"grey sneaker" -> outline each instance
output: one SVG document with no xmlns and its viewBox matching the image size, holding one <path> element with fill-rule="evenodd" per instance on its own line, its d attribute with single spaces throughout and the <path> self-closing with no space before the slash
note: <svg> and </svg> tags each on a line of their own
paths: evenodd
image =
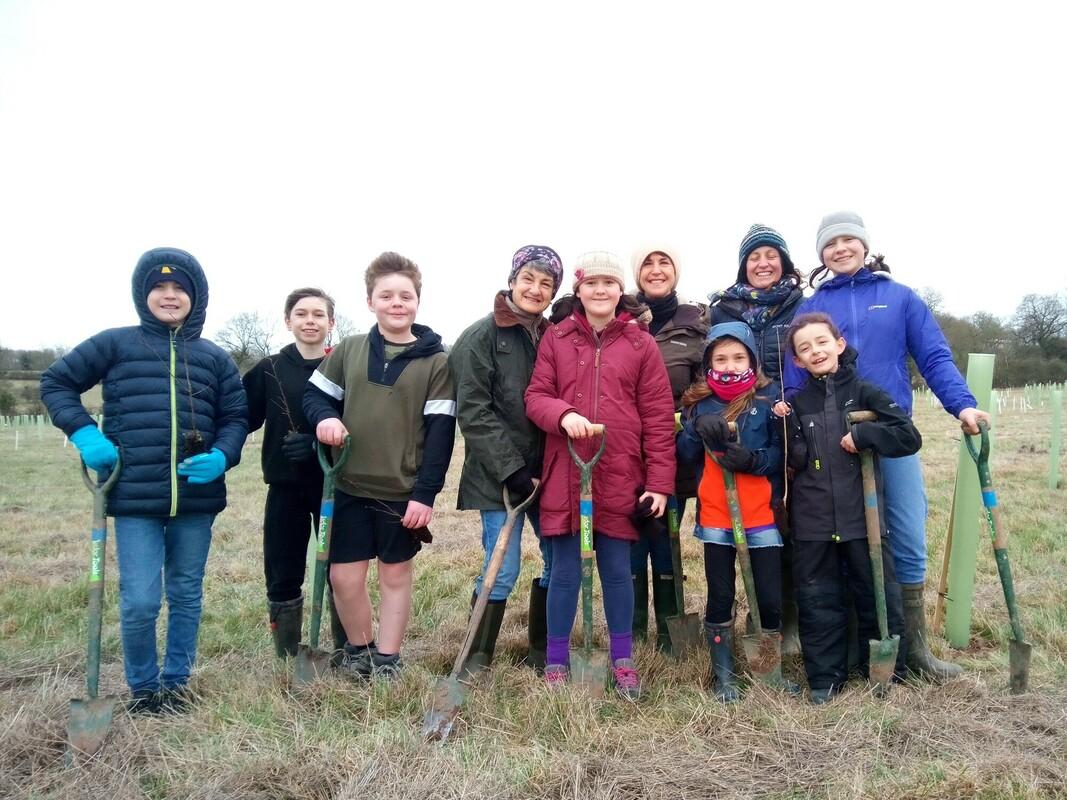
<svg viewBox="0 0 1067 800">
<path fill-rule="evenodd" d="M 341 662 L 339 666 L 340 672 L 348 677 L 358 680 L 367 680 L 371 677 L 373 669 L 373 658 L 378 654 L 373 643 L 367 646 L 352 645 L 348 643 L 343 646 Z"/>
<path fill-rule="evenodd" d="M 390 681 L 397 680 L 401 675 L 404 666 L 399 654 L 383 655 L 375 651 L 372 656 L 372 674 L 373 678 L 381 680 Z"/>
</svg>

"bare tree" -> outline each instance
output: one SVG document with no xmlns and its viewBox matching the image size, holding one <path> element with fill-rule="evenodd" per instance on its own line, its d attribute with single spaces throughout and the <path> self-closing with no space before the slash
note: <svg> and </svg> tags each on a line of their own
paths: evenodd
<svg viewBox="0 0 1067 800">
<path fill-rule="evenodd" d="M 1013 325 L 1019 340 L 1026 344 L 1037 345 L 1046 356 L 1051 356 L 1063 348 L 1058 340 L 1067 335 L 1067 304 L 1057 295 L 1045 295 L 1027 294 L 1023 299 L 1017 309 L 1013 318 Z"/>
<path fill-rule="evenodd" d="M 346 337 L 360 332 L 354 321 L 345 315 L 341 314 L 335 314 L 335 327 L 333 333 L 333 340 L 336 342 Z"/>
<path fill-rule="evenodd" d="M 229 352 L 242 374 L 252 367 L 262 358 L 270 354 L 272 349 L 273 327 L 257 312 L 243 312 L 231 318 L 215 337 L 218 344 Z"/>
</svg>

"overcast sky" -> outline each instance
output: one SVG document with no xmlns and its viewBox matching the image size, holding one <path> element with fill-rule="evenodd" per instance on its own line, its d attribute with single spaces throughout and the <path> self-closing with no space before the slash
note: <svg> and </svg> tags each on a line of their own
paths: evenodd
<svg viewBox="0 0 1067 800">
<path fill-rule="evenodd" d="M 779 228 L 800 268 L 815 266 L 815 233 L 822 214 L 847 207 L 864 215 L 874 249 L 885 253 L 898 280 L 942 292 L 948 312 L 1011 314 L 1023 294 L 1065 291 L 1064 21 L 1061 4 L 909 3 L 482 3 L 60 2 L 0 0 L 0 266 L 3 276 L 0 345 L 19 348 L 74 344 L 103 328 L 135 321 L 128 280 L 140 253 L 159 244 L 187 248 L 205 267 L 211 289 L 207 334 L 241 311 L 260 311 L 280 321 L 283 297 L 297 285 L 320 284 L 361 329 L 370 326 L 361 274 L 372 257 L 389 248 L 416 259 L 425 274 L 420 319 L 449 340 L 491 308 L 491 294 L 505 283 L 513 250 L 529 242 L 552 245 L 568 265 L 585 249 L 613 249 L 625 259 L 636 242 L 660 239 L 681 250 L 682 293 L 697 299 L 734 281 L 739 243 L 753 221 Z"/>
</svg>

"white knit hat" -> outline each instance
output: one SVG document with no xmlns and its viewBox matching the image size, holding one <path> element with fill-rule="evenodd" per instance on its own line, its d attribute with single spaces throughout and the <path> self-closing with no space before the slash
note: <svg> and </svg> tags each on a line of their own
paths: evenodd
<svg viewBox="0 0 1067 800">
<path fill-rule="evenodd" d="M 635 283 L 635 291 L 640 291 L 640 273 L 642 265 L 649 255 L 656 252 L 662 253 L 670 259 L 674 267 L 676 279 L 672 288 L 676 288 L 680 277 L 679 252 L 677 248 L 660 243 L 647 242 L 641 245 L 633 250 L 631 260 L 632 270 Z"/>
<path fill-rule="evenodd" d="M 575 274 L 572 291 L 576 292 L 580 284 L 588 280 L 599 277 L 604 277 L 612 279 L 619 283 L 621 289 L 625 290 L 625 277 L 618 255 L 608 251 L 592 251 L 581 254 L 575 261 Z"/>
</svg>

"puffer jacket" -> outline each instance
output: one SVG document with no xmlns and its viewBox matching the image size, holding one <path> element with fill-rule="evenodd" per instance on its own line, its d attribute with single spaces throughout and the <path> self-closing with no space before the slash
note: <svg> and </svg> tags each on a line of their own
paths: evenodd
<svg viewBox="0 0 1067 800">
<path fill-rule="evenodd" d="M 925 302 L 910 288 L 895 281 L 885 272 L 870 272 L 865 266 L 850 276 L 837 276 L 823 284 L 797 308 L 796 315 L 817 311 L 827 313 L 837 325 L 846 341 L 859 352 L 857 371 L 860 377 L 882 387 L 909 415 L 912 410 L 912 390 L 907 360 L 909 355 L 914 359 L 920 373 L 947 411 L 956 417 L 963 408 L 978 406 L 956 366 L 944 335 Z M 807 381 L 807 373 L 789 360 L 784 373 L 784 382 L 787 395 L 800 389 Z"/>
<path fill-rule="evenodd" d="M 545 434 L 526 416 L 524 394 L 533 371 L 537 347 L 507 303 L 507 291 L 496 294 L 493 313 L 479 320 L 465 330 L 450 349 L 448 360 L 457 397 L 457 420 L 464 438 L 465 452 L 457 499 L 457 509 L 503 510 L 502 485 L 508 476 L 525 467 L 536 477 L 541 473 Z M 549 326 L 546 319 L 539 326 L 541 336 Z"/>
<path fill-rule="evenodd" d="M 690 385 L 702 377 L 702 362 L 705 338 L 708 328 L 707 307 L 693 302 L 681 302 L 672 318 L 654 336 L 667 370 L 676 412 L 681 410 L 681 396 Z M 695 497 L 698 481 L 695 464 L 679 462 L 677 466 L 675 496 L 682 498 Z"/>
<path fill-rule="evenodd" d="M 80 394 L 100 382 L 103 390 L 103 433 L 118 447 L 122 460 L 121 475 L 107 497 L 110 516 L 174 516 L 190 513 L 218 513 L 226 507 L 226 491 L 223 477 L 206 484 L 191 484 L 175 470 L 186 455 L 183 435 L 196 429 L 202 436 L 204 453 L 216 447 L 225 455 L 228 469 L 239 463 L 247 431 L 246 397 L 238 371 L 228 353 L 201 336 L 208 302 L 208 284 L 200 265 L 188 252 L 172 248 L 158 248 L 143 254 L 132 276 L 132 295 L 141 325 L 107 329 L 85 341 L 51 365 L 41 378 L 41 395 L 54 424 L 68 435 L 95 422 L 81 403 Z M 196 294 L 188 317 L 180 327 L 172 330 L 149 312 L 143 285 L 150 271 L 168 263 L 181 269 L 192 280 Z"/>
<path fill-rule="evenodd" d="M 593 471 L 594 530 L 612 538 L 637 540 L 637 531 L 629 517 L 635 508 L 638 488 L 670 495 L 675 489 L 674 410 L 670 386 L 662 358 L 650 334 L 626 313 L 621 313 L 597 336 L 581 310 L 576 310 L 546 332 L 540 346 L 531 381 L 525 395 L 527 415 L 547 434 L 540 505 L 542 534 L 546 536 L 572 534 L 579 530 L 579 471 L 571 458 L 560 422 L 565 415 L 574 410 L 592 422 L 606 425 L 606 450 Z M 576 441 L 574 447 L 582 460 L 591 460 L 599 445 L 599 438 Z"/>
<path fill-rule="evenodd" d="M 761 330 L 752 329 L 756 340 L 757 355 L 763 374 L 780 385 L 782 374 L 783 361 L 788 362 L 787 351 L 786 331 L 798 311 L 803 299 L 802 289 L 796 288 L 787 299 L 776 308 L 772 316 Z M 743 317 L 743 313 L 749 306 L 738 299 L 717 294 L 713 296 L 709 311 L 712 325 L 733 321 L 737 321 L 748 324 Z"/>
<path fill-rule="evenodd" d="M 852 438 L 858 450 L 873 450 L 882 535 L 886 535 L 883 492 L 878 457 L 901 457 L 915 454 L 921 447 L 921 437 L 905 410 L 880 388 L 858 377 L 855 369 L 856 353 L 850 346 L 842 355 L 837 372 L 820 379 L 812 379 L 792 400 L 792 412 L 789 416 L 789 464 L 795 471 L 792 487 L 790 507 L 793 537 L 799 540 L 847 541 L 867 537 L 860 457 L 841 448 L 840 441 L 849 431 L 846 415 L 852 411 L 874 411 L 879 421 L 851 425 Z"/>
</svg>

